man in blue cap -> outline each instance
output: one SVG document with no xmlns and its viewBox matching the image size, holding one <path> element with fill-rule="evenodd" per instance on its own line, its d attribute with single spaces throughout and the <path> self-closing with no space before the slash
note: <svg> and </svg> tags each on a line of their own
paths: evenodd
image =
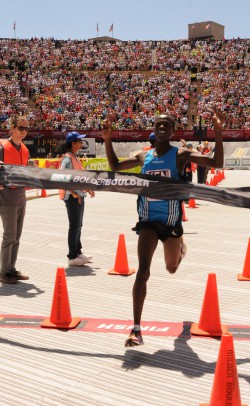
<svg viewBox="0 0 250 406">
<path fill-rule="evenodd" d="M 149 141 L 151 145 L 149 146 L 145 146 L 143 149 L 143 151 L 145 151 L 153 149 L 155 146 L 155 135 L 153 131 L 152 133 L 150 133 L 149 137 Z"/>
</svg>

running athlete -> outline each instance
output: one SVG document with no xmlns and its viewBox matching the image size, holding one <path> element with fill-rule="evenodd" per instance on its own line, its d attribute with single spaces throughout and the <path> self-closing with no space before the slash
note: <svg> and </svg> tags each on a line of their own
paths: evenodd
<svg viewBox="0 0 250 406">
<path fill-rule="evenodd" d="M 138 196 L 138 210 L 139 220 L 135 228 L 138 235 L 138 258 L 139 264 L 133 289 L 133 304 L 134 326 L 124 346 L 134 346 L 143 344 L 143 340 L 140 327 L 143 307 L 146 295 L 147 283 L 150 276 L 150 268 L 153 256 L 159 240 L 163 242 L 164 257 L 167 271 L 172 274 L 176 272 L 180 263 L 186 252 L 186 246 L 183 240 L 182 215 L 182 202 L 178 200 L 161 200 L 151 199 L 144 196 Z M 131 169 L 139 165 L 142 167 L 141 173 L 179 179 L 187 162 L 192 162 L 198 165 L 221 168 L 223 164 L 223 153 L 222 130 L 224 122 L 224 115 L 216 110 L 211 113 L 215 134 L 215 151 L 213 157 L 203 156 L 196 153 L 185 147 L 180 149 L 170 145 L 170 138 L 174 132 L 175 122 L 172 116 L 165 114 L 161 114 L 155 119 L 154 130 L 156 140 L 155 148 L 149 151 L 140 151 L 136 156 L 120 161 L 114 151 L 112 144 L 112 119 L 108 119 L 104 124 L 102 134 L 105 144 L 107 157 L 112 171 L 119 171 Z"/>
</svg>

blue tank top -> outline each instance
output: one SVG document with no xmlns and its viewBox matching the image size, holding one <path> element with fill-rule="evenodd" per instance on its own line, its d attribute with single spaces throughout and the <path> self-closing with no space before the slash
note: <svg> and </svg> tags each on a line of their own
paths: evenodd
<svg viewBox="0 0 250 406">
<path fill-rule="evenodd" d="M 181 203 L 179 200 L 159 200 L 143 196 L 139 196 L 138 201 L 138 213 L 140 221 L 159 221 L 170 226 L 174 226 L 178 223 L 181 223 L 182 216 Z M 177 170 L 176 160 L 178 149 L 177 147 L 172 147 L 166 154 L 160 157 L 154 156 L 154 150 L 150 150 L 146 155 L 144 163 L 141 172 L 143 174 L 156 175 L 175 179 L 179 179 L 178 168 Z"/>
</svg>

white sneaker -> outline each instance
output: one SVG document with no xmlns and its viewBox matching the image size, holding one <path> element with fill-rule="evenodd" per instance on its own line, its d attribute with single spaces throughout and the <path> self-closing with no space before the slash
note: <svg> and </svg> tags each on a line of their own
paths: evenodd
<svg viewBox="0 0 250 406">
<path fill-rule="evenodd" d="M 91 261 L 93 257 L 94 256 L 89 256 L 82 254 L 81 254 L 77 257 L 83 259 L 87 262 L 85 263 L 90 262 L 91 262 Z"/>
<path fill-rule="evenodd" d="M 78 258 L 70 259 L 68 261 L 68 265 L 71 266 L 82 266 L 86 265 L 89 261 L 85 258 L 77 257 Z"/>
</svg>

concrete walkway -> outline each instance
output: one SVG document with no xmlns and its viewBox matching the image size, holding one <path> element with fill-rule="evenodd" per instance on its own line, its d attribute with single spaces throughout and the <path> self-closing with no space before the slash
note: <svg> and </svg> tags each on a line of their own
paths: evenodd
<svg viewBox="0 0 250 406">
<path fill-rule="evenodd" d="M 204 294 L 209 273 L 216 273 L 220 308 L 221 323 L 235 327 L 234 344 L 242 403 L 250 404 L 250 282 L 238 282 L 237 274 L 242 272 L 249 238 L 250 211 L 197 200 L 197 209 L 185 208 L 188 221 L 183 224 L 189 252 L 175 275 L 169 275 L 164 268 L 161 243 L 157 248 L 153 261 L 147 296 L 143 313 L 145 345 L 135 349 L 125 348 L 124 343 L 132 322 L 132 306 L 131 291 L 136 274 L 127 277 L 107 275 L 108 270 L 114 267 L 119 234 L 125 235 L 129 268 L 137 268 L 137 237 L 131 229 L 137 220 L 136 209 L 136 196 L 99 191 L 94 199 L 86 199 L 83 235 L 82 240 L 87 254 L 93 255 L 93 262 L 84 268 L 68 268 L 66 259 L 67 247 L 67 223 L 65 207 L 57 196 L 28 200 L 27 212 L 18 261 L 18 269 L 30 275 L 30 280 L 14 286 L 0 284 L 0 381 L 1 385 L 0 406 L 78 406 L 82 405 L 119 406 L 197 406 L 202 403 L 209 403 L 220 344 L 220 339 L 190 337 L 189 330 L 190 323 L 199 321 Z M 50 315 L 57 267 L 65 268 L 72 317 L 81 317 L 82 323 L 74 330 L 41 329 L 40 322 Z M 250 171 L 226 171 L 226 179 L 220 184 L 224 187 L 250 186 Z M 239 340 L 242 331 L 247 338 Z"/>
</svg>

